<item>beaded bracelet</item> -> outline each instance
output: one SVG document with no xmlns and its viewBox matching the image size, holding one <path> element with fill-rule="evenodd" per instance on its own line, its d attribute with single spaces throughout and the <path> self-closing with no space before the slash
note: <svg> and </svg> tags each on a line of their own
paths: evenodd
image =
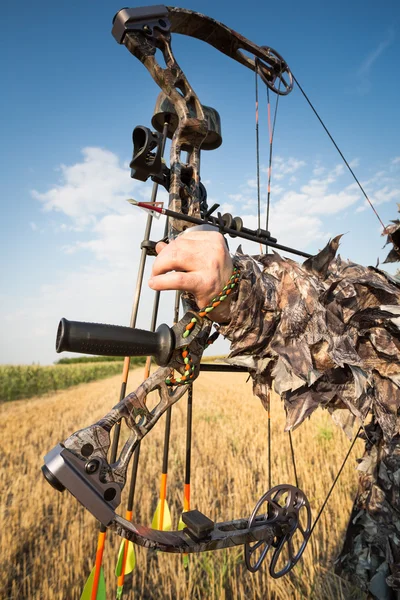
<svg viewBox="0 0 400 600">
<path fill-rule="evenodd" d="M 230 295 L 240 278 L 240 270 L 235 266 L 231 277 L 218 296 L 212 299 L 211 302 L 198 313 L 200 317 L 208 316 L 208 314 Z M 185 346 L 182 350 L 182 356 L 185 367 L 185 374 L 179 377 L 175 378 L 172 376 L 166 378 L 165 382 L 168 386 L 189 384 L 194 377 L 194 372 L 195 368 L 192 361 L 188 346 Z M 188 337 L 198 319 L 192 318 L 189 324 L 185 328 L 183 335 L 184 339 Z M 216 331 L 207 341 L 207 345 L 211 345 L 220 334 Z"/>
<path fill-rule="evenodd" d="M 208 316 L 208 314 L 218 306 L 223 301 L 230 295 L 233 289 L 234 289 L 240 278 L 240 270 L 235 266 L 233 272 L 229 280 L 217 297 L 213 298 L 209 304 L 198 312 L 199 316 L 202 317 Z M 194 326 L 197 321 L 194 317 L 186 327 L 183 336 L 185 338 L 189 336 L 191 330 Z"/>
<path fill-rule="evenodd" d="M 200 310 L 199 315 L 201 317 L 208 316 L 208 314 L 218 306 L 221 302 L 225 300 L 235 287 L 239 280 L 240 276 L 240 272 L 238 267 L 234 267 L 233 272 L 229 280 L 217 297 L 213 298 L 207 306 Z"/>
</svg>

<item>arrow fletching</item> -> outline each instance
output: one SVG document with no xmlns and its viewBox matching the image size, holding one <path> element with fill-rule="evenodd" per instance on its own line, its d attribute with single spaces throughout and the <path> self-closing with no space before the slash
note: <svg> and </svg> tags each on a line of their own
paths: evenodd
<svg viewBox="0 0 400 600">
<path fill-rule="evenodd" d="M 94 567 L 91 572 L 85 584 L 80 600 L 94 600 L 92 597 L 93 586 L 95 575 L 95 571 L 96 567 Z M 102 600 L 106 600 L 106 587 L 104 574 L 103 567 L 101 567 L 96 597 L 95 600 Z"/>
<path fill-rule="evenodd" d="M 165 531 L 170 531 L 172 528 L 172 521 L 169 507 L 167 502 L 164 498 L 164 500 L 159 499 L 153 518 L 151 527 L 156 530 Z"/>
<path fill-rule="evenodd" d="M 136 557 L 135 553 L 134 544 L 130 541 L 126 540 L 122 540 L 119 550 L 118 558 L 116 567 L 115 572 L 115 576 L 119 578 L 122 574 L 123 564 L 124 559 L 125 547 L 127 544 L 127 551 L 125 563 L 124 575 L 130 574 L 134 569 L 136 565 Z"/>
<path fill-rule="evenodd" d="M 188 554 L 182 554 L 182 559 L 184 568 L 187 569 L 189 566 L 189 558 Z M 178 524 L 178 529 L 179 531 L 184 529 L 186 526 L 182 519 L 182 515 L 181 517 Z M 182 512 L 186 512 L 185 510 Z"/>
<path fill-rule="evenodd" d="M 137 206 L 143 210 L 148 214 L 150 214 L 157 219 L 159 219 L 162 212 L 163 206 L 163 202 L 140 202 L 133 199 L 126 200 L 132 205 Z"/>
</svg>

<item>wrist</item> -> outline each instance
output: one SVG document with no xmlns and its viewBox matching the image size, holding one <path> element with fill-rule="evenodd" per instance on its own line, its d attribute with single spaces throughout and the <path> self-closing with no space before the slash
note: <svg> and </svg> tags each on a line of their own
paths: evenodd
<svg viewBox="0 0 400 600">
<path fill-rule="evenodd" d="M 229 320 L 232 294 L 237 288 L 240 278 L 240 270 L 234 265 L 232 274 L 224 287 L 217 295 L 212 298 L 210 302 L 199 311 L 199 316 L 208 318 L 218 323 L 223 323 Z"/>
</svg>

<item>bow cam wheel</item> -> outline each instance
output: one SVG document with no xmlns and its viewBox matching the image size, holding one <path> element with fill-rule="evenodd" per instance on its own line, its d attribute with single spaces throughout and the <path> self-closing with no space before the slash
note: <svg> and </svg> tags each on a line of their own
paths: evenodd
<svg viewBox="0 0 400 600">
<path fill-rule="evenodd" d="M 267 46 L 261 46 L 266 56 L 265 59 L 256 58 L 255 62 L 257 66 L 257 70 L 263 82 L 274 92 L 279 95 L 287 95 L 293 90 L 293 78 L 290 70 L 287 64 L 281 55 L 273 49 Z"/>
<path fill-rule="evenodd" d="M 281 525 L 281 535 L 277 535 L 271 544 L 263 540 L 245 543 L 245 560 L 247 568 L 252 572 L 257 572 L 272 547 L 273 551 L 269 572 L 273 578 L 278 578 L 288 573 L 295 565 L 303 553 L 311 533 L 311 512 L 308 500 L 303 492 L 295 486 L 283 484 L 274 487 L 263 495 L 257 503 L 249 519 L 248 527 L 250 528 L 261 521 L 267 524 Z"/>
</svg>

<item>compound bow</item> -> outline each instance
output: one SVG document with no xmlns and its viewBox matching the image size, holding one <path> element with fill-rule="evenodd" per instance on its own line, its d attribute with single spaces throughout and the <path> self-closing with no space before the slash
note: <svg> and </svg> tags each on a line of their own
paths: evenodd
<svg viewBox="0 0 400 600">
<path fill-rule="evenodd" d="M 94 354 L 137 356 L 152 355 L 161 367 L 137 389 L 124 398 L 100 421 L 73 434 L 46 455 L 43 473 L 51 485 L 60 491 L 67 489 L 103 524 L 125 538 L 145 547 L 176 553 L 202 552 L 245 544 L 246 564 L 251 571 L 258 571 L 269 550 L 274 549 L 269 571 L 273 577 L 280 577 L 292 569 L 302 555 L 311 531 L 311 515 L 308 500 L 302 491 L 292 485 L 279 485 L 268 491 L 259 501 L 250 517 L 216 524 L 197 510 L 183 513 L 185 528 L 180 531 L 158 531 L 132 523 L 116 514 L 127 477 L 127 469 L 134 450 L 168 408 L 179 400 L 199 373 L 201 356 L 209 338 L 211 322 L 186 298 L 186 314 L 172 329 L 162 324 L 155 333 L 113 326 L 61 321 L 57 337 L 57 351 L 69 350 Z M 287 95 L 293 88 L 291 71 L 282 57 L 269 47 L 260 47 L 219 22 L 191 10 L 161 6 L 123 9 L 114 17 L 112 33 L 117 42 L 123 45 L 144 64 L 162 91 L 158 100 L 160 123 L 155 116 L 152 123 L 160 132 L 163 122 L 168 124 L 168 135 L 172 138 L 169 169 L 161 160 L 162 136 L 143 127 L 137 127 L 133 132 L 134 154 L 131 164 L 132 176 L 143 181 L 151 177 L 169 190 L 169 210 L 176 214 L 169 219 L 169 239 L 173 239 L 191 224 L 199 222 L 226 232 L 284 249 L 263 229 L 252 231 L 243 227 L 240 219 L 224 216 L 212 217 L 206 207 L 206 191 L 200 180 L 200 150 L 217 148 L 221 142 L 218 112 L 202 105 L 176 60 L 171 49 L 171 32 L 185 34 L 207 42 L 225 54 L 258 73 L 268 88 L 280 95 Z M 110 464 L 111 429 L 124 420 L 131 432 L 116 461 Z M 147 395 L 156 389 L 160 400 L 151 411 L 146 404 Z M 163 69 L 155 58 L 157 49 L 161 51 L 166 65 Z M 296 548 L 293 539 L 297 531 L 301 539 Z M 181 375 L 175 379 L 171 378 L 172 369 Z M 188 154 L 185 162 L 180 158 L 184 149 Z"/>
</svg>

